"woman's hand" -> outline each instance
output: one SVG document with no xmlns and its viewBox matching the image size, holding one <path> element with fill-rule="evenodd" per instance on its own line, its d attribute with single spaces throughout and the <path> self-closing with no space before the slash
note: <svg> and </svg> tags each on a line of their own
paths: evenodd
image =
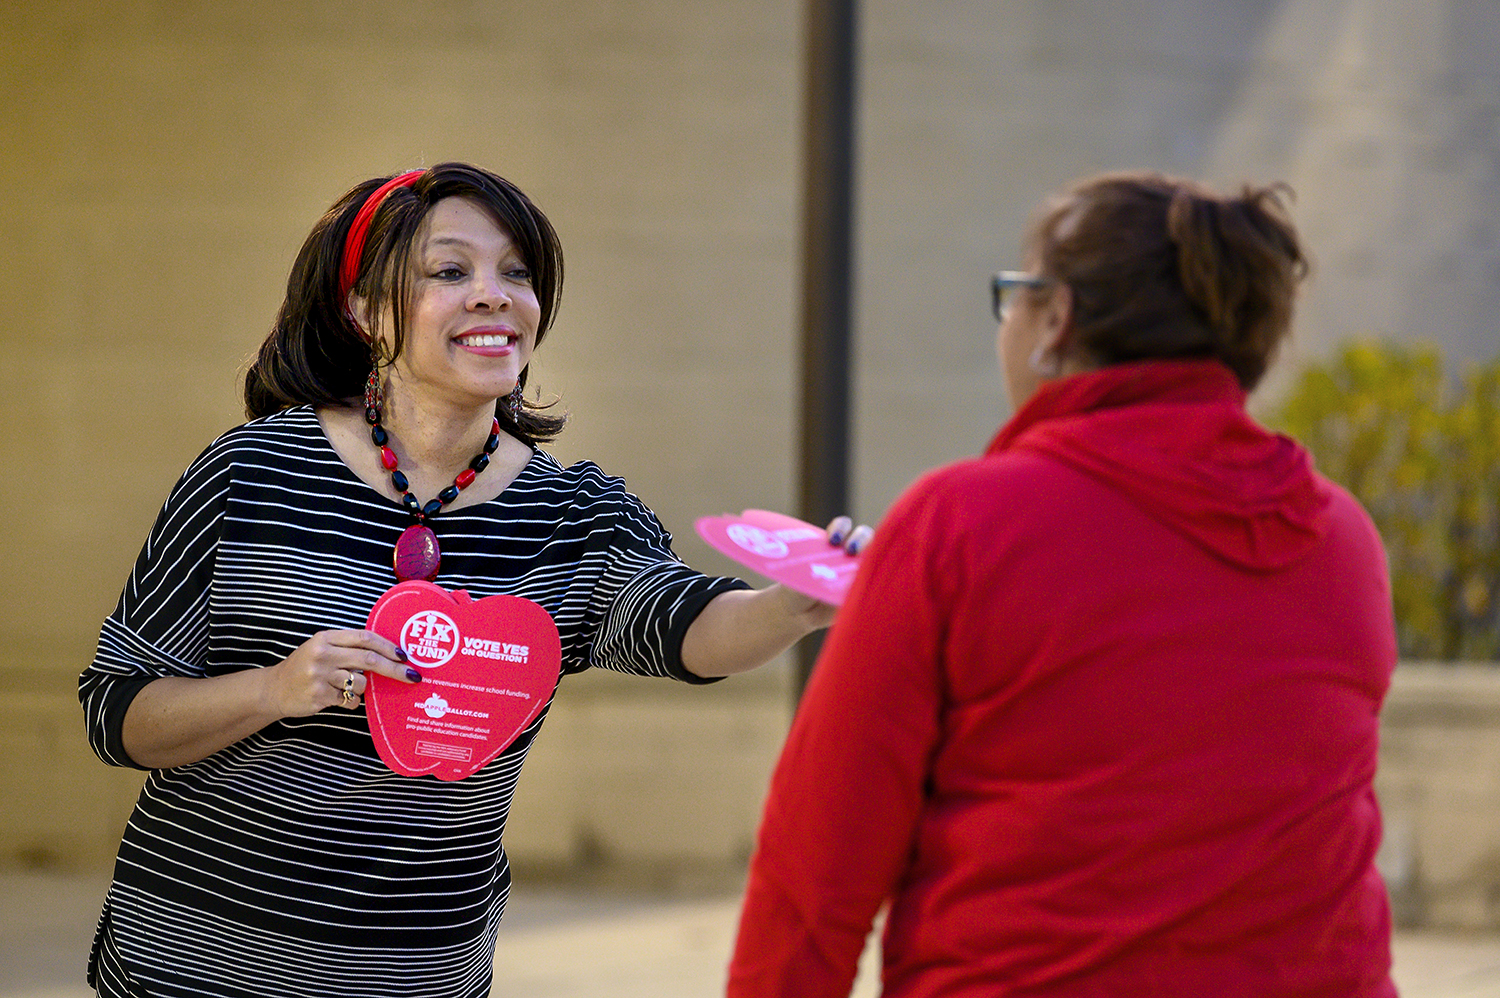
<svg viewBox="0 0 1500 998">
<path fill-rule="evenodd" d="M 805 623 L 809 632 L 831 626 L 836 615 L 837 607 L 778 584 L 771 587 L 785 603 L 788 615 Z M 856 555 L 867 546 L 873 535 L 873 528 L 866 525 L 855 526 L 849 516 L 837 516 L 825 528 L 830 546 L 840 546 L 851 556 Z"/>
<path fill-rule="evenodd" d="M 753 669 L 775 657 L 808 633 L 831 626 L 838 608 L 778 583 L 761 590 L 738 590 L 720 594 L 708 604 L 689 627 L 682 646 L 682 660 L 686 669 L 702 677 L 722 676 Z M 874 530 L 866 525 L 855 526 L 848 516 L 839 516 L 827 526 L 828 542 L 855 556 L 868 544 Z"/>
<path fill-rule="evenodd" d="M 279 664 L 264 670 L 266 685 L 265 695 L 268 709 L 278 717 L 310 715 L 331 706 L 341 706 L 352 710 L 361 703 L 367 685 L 366 672 L 375 672 L 405 683 L 421 682 L 421 674 L 407 664 L 407 654 L 391 641 L 368 630 L 329 630 L 316 633 Z"/>
</svg>

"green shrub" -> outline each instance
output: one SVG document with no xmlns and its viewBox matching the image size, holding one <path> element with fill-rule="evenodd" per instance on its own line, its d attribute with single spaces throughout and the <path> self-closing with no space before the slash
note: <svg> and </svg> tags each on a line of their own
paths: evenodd
<svg viewBox="0 0 1500 998">
<path fill-rule="evenodd" d="M 1401 656 L 1412 659 L 1500 660 L 1500 360 L 1470 365 L 1459 380 L 1446 375 L 1440 351 L 1435 346 L 1356 341 L 1343 347 L 1330 361 L 1303 369 L 1272 423 L 1306 444 L 1322 473 L 1348 488 L 1371 514 L 1385 542 L 1391 571 L 1394 608 Z"/>
</svg>

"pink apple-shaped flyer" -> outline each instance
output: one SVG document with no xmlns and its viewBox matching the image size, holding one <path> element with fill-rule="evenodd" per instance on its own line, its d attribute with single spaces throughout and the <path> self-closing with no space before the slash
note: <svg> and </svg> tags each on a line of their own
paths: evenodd
<svg viewBox="0 0 1500 998">
<path fill-rule="evenodd" d="M 845 598 L 859 565 L 859 558 L 828 542 L 826 530 L 791 516 L 766 510 L 748 509 L 737 516 L 729 515 L 700 518 L 695 524 L 698 533 L 715 549 L 764 576 L 826 603 L 839 606 Z"/>
</svg>

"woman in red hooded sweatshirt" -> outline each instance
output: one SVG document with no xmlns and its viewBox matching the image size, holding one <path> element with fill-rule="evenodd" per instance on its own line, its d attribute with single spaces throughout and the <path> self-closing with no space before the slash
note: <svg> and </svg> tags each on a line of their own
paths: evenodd
<svg viewBox="0 0 1500 998">
<path fill-rule="evenodd" d="M 1388 897 L 1373 863 L 1381 826 L 1374 791 L 1378 713 L 1397 656 L 1383 547 L 1367 515 L 1347 493 L 1318 475 L 1302 447 L 1255 424 L 1244 405 L 1290 325 L 1294 291 L 1307 266 L 1275 187 L 1220 197 L 1190 183 L 1147 173 L 1091 178 L 1044 207 L 1026 243 L 1028 270 L 994 277 L 999 356 L 1015 412 L 983 456 L 926 474 L 896 502 L 875 538 L 807 689 L 770 789 L 728 981 L 731 998 L 847 996 L 872 919 L 884 905 L 883 993 L 891 998 L 1197 996 L 1391 998 Z"/>
</svg>

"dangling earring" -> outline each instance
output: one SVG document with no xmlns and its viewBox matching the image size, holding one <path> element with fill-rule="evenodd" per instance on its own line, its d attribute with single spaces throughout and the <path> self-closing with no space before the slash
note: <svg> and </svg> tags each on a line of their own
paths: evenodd
<svg viewBox="0 0 1500 998">
<path fill-rule="evenodd" d="M 383 392 L 380 375 L 380 368 L 377 360 L 372 367 L 365 386 L 364 399 L 365 416 L 368 423 L 374 424 L 380 420 L 383 407 Z"/>
<path fill-rule="evenodd" d="M 1055 351 L 1049 351 L 1045 343 L 1039 343 L 1028 358 L 1028 364 L 1031 370 L 1038 375 L 1045 378 L 1057 378 L 1061 372 L 1061 360 Z"/>
<path fill-rule="evenodd" d="M 507 400 L 507 412 L 513 422 L 517 422 L 522 407 L 523 397 L 523 389 L 519 379 Z"/>
</svg>

